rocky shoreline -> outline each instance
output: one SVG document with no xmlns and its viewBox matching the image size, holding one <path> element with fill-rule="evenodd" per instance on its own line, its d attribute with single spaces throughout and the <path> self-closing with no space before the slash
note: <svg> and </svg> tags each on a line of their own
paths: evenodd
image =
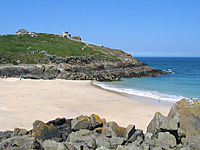
<svg viewBox="0 0 200 150">
<path fill-rule="evenodd" d="M 39 34 L 31 36 L 27 35 L 27 36 L 22 35 L 21 31 L 28 32 L 23 29 L 18 32 L 21 35 L 11 36 L 6 40 L 6 37 L 3 37 L 5 44 L 9 39 L 13 46 L 8 48 L 8 53 L 12 49 L 19 49 L 19 53 L 17 50 L 11 51 L 12 55 L 2 55 L 0 58 L 0 75 L 3 76 L 5 75 L 9 77 L 18 77 L 34 79 L 55 79 L 53 78 L 72 80 L 86 80 L 109 81 L 118 81 L 122 78 L 137 77 L 148 77 L 157 76 L 163 74 L 170 74 L 170 72 L 167 72 L 150 67 L 134 58 L 129 54 L 119 49 L 114 49 L 102 46 L 98 46 L 91 44 L 83 42 L 75 42 L 70 38 L 70 34 L 66 33 L 62 34 L 65 38 L 67 34 L 68 39 L 64 39 L 58 35 L 44 34 Z M 20 43 L 16 47 L 14 42 L 16 40 Z M 57 44 L 63 48 L 53 47 Z M 29 46 L 26 46 L 25 41 L 29 44 Z M 18 39 L 22 37 L 23 41 Z"/>
<path fill-rule="evenodd" d="M 147 133 L 144 134 L 142 129 L 136 129 L 134 124 L 130 124 L 125 128 L 120 126 L 115 122 L 108 122 L 97 115 L 93 114 L 90 117 L 82 115 L 73 119 L 59 118 L 45 123 L 37 119 L 33 124 L 33 129 L 29 131 L 22 129 L 16 128 L 12 131 L 0 132 L 0 149 L 19 150 L 32 149 L 70 150 L 78 150 L 80 147 L 84 150 L 107 150 L 111 149 L 116 150 L 159 150 L 164 149 L 168 150 L 172 149 L 177 150 L 185 150 L 200 149 L 199 139 L 200 141 L 200 104 L 198 100 L 190 99 L 183 99 L 173 105 L 167 117 L 158 112 L 156 112 L 154 117 L 149 124 L 147 128 Z"/>
<path fill-rule="evenodd" d="M 147 64 L 138 61 L 130 56 L 125 59 L 125 58 L 117 60 L 111 60 L 103 61 L 99 60 L 95 57 L 87 58 L 89 57 L 68 57 L 64 58 L 53 55 L 49 55 L 45 53 L 43 54 L 52 62 L 48 64 L 32 64 L 4 65 L 0 65 L 0 75 L 5 75 L 9 77 L 18 77 L 34 79 L 51 79 L 58 78 L 56 79 L 79 80 L 86 80 L 109 81 L 118 81 L 122 78 L 137 77 L 148 77 L 157 76 L 163 74 L 170 74 L 170 72 L 166 72 L 147 66 Z"/>
</svg>

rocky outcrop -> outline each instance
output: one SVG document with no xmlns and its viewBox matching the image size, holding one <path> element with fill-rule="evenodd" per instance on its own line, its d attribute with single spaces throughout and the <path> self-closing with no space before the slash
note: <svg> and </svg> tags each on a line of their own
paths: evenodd
<svg viewBox="0 0 200 150">
<path fill-rule="evenodd" d="M 33 123 L 33 130 L 31 132 L 30 136 L 34 137 L 38 140 L 43 141 L 48 139 L 57 138 L 61 138 L 61 133 L 53 124 L 49 125 L 45 124 L 44 122 L 37 120 Z"/>
<path fill-rule="evenodd" d="M 171 119 L 164 116 L 161 113 L 157 112 L 156 112 L 154 117 L 151 121 L 147 128 L 147 132 L 149 132 L 155 134 L 161 131 L 172 131 L 170 132 L 177 131 L 178 129 L 178 125 L 179 123 L 178 118 L 174 117 Z"/>
<path fill-rule="evenodd" d="M 113 61 L 109 61 L 99 62 L 94 59 L 85 57 L 73 57 L 61 58 L 51 55 L 46 55 L 54 64 L 44 64 L 30 65 L 26 64 L 14 65 L 0 65 L 0 75 L 6 75 L 9 77 L 18 77 L 36 79 L 53 79 L 55 78 L 71 80 L 86 80 L 109 81 L 118 81 L 122 78 L 135 77 L 148 77 L 157 76 L 161 74 L 169 74 L 160 70 L 157 70 L 142 63 L 133 61 L 132 62 L 126 61 L 118 61 L 120 62 Z"/>
<path fill-rule="evenodd" d="M 14 65 L 0 65 L 0 75 L 6 75 L 9 77 L 17 77 L 21 76 L 22 78 L 41 79 L 53 79 L 55 78 L 71 80 L 86 80 L 109 81 L 118 81 L 122 78 L 137 77 L 148 77 L 157 76 L 163 74 L 169 74 L 169 72 L 165 72 L 160 70 L 157 70 L 151 67 L 148 67 L 147 64 L 140 62 L 134 58 L 129 54 L 126 53 L 121 50 L 116 50 L 108 48 L 102 48 L 105 50 L 99 50 L 99 52 L 104 53 L 106 56 L 95 53 L 88 57 L 82 56 L 78 57 L 74 56 L 68 57 L 60 57 L 56 55 L 52 55 L 48 54 L 46 50 L 38 51 L 39 50 L 30 53 L 34 53 L 36 52 L 42 54 L 44 57 L 45 62 L 42 63 L 49 63 L 47 64 L 20 64 L 20 60 Z M 105 57 L 109 55 L 114 57 L 113 58 Z M 92 46 L 87 44 L 86 44 L 85 47 Z"/>
<path fill-rule="evenodd" d="M 0 132 L 1 143 L 0 144 L 0 149 L 36 149 L 69 150 L 67 149 L 77 150 L 83 148 L 83 150 L 111 150 L 109 149 L 118 150 L 167 150 L 171 149 L 182 150 L 187 150 L 200 149 L 199 119 L 199 101 L 191 99 L 183 99 L 172 106 L 171 110 L 167 117 L 163 116 L 162 114 L 157 112 L 147 128 L 147 132 L 145 135 L 142 130 L 135 128 L 135 125 L 128 125 L 127 128 L 121 127 L 115 122 L 106 122 L 106 120 L 101 118 L 97 115 L 93 114 L 89 117 L 81 115 L 76 118 L 72 119 L 58 118 L 47 123 L 38 120 L 33 123 L 33 130 L 28 131 L 24 129 L 15 128 L 14 132 L 10 131 L 4 132 Z"/>
<path fill-rule="evenodd" d="M 175 147 L 175 142 L 174 142 L 176 138 L 176 144 L 183 145 L 183 147 L 189 147 L 192 149 L 200 149 L 199 144 L 197 144 L 197 140 L 200 136 L 200 130 L 199 132 L 200 126 L 200 122 L 199 124 L 200 118 L 200 104 L 198 100 L 192 99 L 182 99 L 182 100 L 174 104 L 171 109 L 167 117 L 166 117 L 161 114 L 157 112 L 147 128 L 147 132 L 151 133 L 157 137 L 167 145 L 171 147 Z M 166 139 L 169 138 L 168 140 Z"/>
<path fill-rule="evenodd" d="M 197 144 L 197 138 L 198 140 L 200 136 L 200 103 L 198 100 L 194 99 L 190 98 L 192 99 L 183 99 L 172 106 L 172 107 L 168 115 L 168 118 L 178 118 L 179 121 L 178 126 L 179 127 L 178 130 L 177 135 L 178 133 L 179 139 L 183 144 L 188 145 L 194 149 L 196 148 L 194 147 L 198 147 L 197 149 L 199 149 L 200 148 L 199 146 L 198 148 L 199 144 Z M 196 144 L 194 144 L 195 142 Z"/>
<path fill-rule="evenodd" d="M 71 123 L 72 119 L 58 118 L 54 120 L 48 122 L 47 125 L 51 125 L 51 124 L 55 126 L 59 131 L 61 133 L 61 137 L 64 141 L 65 140 L 69 137 L 67 136 L 72 132 L 71 127 Z"/>
<path fill-rule="evenodd" d="M 0 75 L 5 75 L 8 77 L 18 77 L 36 79 L 51 79 L 55 78 L 71 80 L 86 80 L 109 81 L 118 81 L 122 78 L 137 77 L 150 77 L 169 73 L 149 67 L 144 63 L 140 62 L 129 54 L 128 54 L 123 51 L 118 49 L 114 49 L 102 46 L 99 46 L 84 42 L 81 42 L 81 36 L 76 36 L 72 37 L 68 32 L 62 32 L 62 36 L 67 38 L 70 40 L 65 40 L 61 39 L 56 35 L 40 33 L 37 34 L 32 32 L 31 36 L 36 39 L 34 41 L 31 37 L 31 41 L 27 36 L 20 36 L 26 41 L 30 42 L 28 48 L 23 42 L 15 47 L 24 50 L 17 53 L 12 55 L 12 60 L 9 55 L 1 56 L 0 57 Z M 57 50 L 57 47 L 53 48 L 51 46 L 42 46 L 48 44 L 52 45 L 60 45 Z M 24 30 L 19 30 L 19 34 L 29 34 Z M 15 46 L 14 40 L 10 39 L 10 43 Z M 35 47 L 35 42 L 40 44 Z M 43 47 L 47 48 L 48 47 L 49 49 L 42 50 Z M 34 64 L 25 64 L 23 63 L 36 63 Z M 8 63 L 12 63 L 14 65 L 8 65 Z M 8 42 L 6 38 L 4 42 Z M 7 50 L 10 51 L 9 47 Z M 62 46 L 62 50 L 60 49 Z"/>
<path fill-rule="evenodd" d="M 2 75 L 6 75 L 8 77 L 20 77 L 20 76 L 24 78 L 39 79 L 52 79 L 57 77 L 60 72 L 60 70 L 58 70 L 57 66 L 53 65 L 25 65 L 17 66 L 7 65 L 5 66 L 0 66 L 0 74 Z"/>
<path fill-rule="evenodd" d="M 196 134 L 198 135 L 200 132 L 200 103 L 198 100 L 192 99 L 182 99 L 182 100 L 173 105 L 168 115 L 168 118 L 172 119 L 173 118 L 178 118 L 179 124 L 178 124 L 180 129 L 186 133 L 186 137 L 189 138 L 191 137 L 191 133 L 193 137 L 195 133 Z"/>
</svg>

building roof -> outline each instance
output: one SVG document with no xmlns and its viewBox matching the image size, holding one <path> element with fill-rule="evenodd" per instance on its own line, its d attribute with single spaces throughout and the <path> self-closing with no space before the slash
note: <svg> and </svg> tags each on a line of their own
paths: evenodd
<svg viewBox="0 0 200 150">
<path fill-rule="evenodd" d="M 22 34 L 27 34 L 28 32 L 24 29 L 17 29 L 19 30 L 15 33 Z"/>
</svg>

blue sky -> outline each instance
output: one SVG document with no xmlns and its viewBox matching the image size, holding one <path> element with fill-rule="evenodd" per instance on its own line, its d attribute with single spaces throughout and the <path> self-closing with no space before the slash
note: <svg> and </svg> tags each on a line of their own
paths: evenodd
<svg viewBox="0 0 200 150">
<path fill-rule="evenodd" d="M 73 35 L 80 35 L 84 41 L 117 49 L 121 49 L 135 56 L 186 56 L 196 56 L 200 57 L 200 0 L 118 0 L 33 0 L 0 0 L 0 34 L 15 34 L 18 28 L 24 28 L 31 32 L 54 33 L 61 33 L 63 30 L 68 31 Z"/>
</svg>

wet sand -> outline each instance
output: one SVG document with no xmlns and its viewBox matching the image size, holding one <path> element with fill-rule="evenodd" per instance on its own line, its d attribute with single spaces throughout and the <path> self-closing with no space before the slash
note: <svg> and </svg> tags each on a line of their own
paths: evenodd
<svg viewBox="0 0 200 150">
<path fill-rule="evenodd" d="M 58 117 L 74 118 L 80 115 L 85 115 L 90 116 L 92 113 L 97 114 L 102 118 L 104 118 L 108 121 L 113 121 L 117 122 L 121 126 L 126 127 L 130 124 L 134 124 L 137 129 L 143 129 L 146 133 L 146 128 L 156 112 L 160 112 L 166 116 L 170 110 L 170 106 L 163 105 L 150 103 L 145 102 L 149 100 L 147 98 L 137 101 L 137 97 L 130 97 L 126 95 L 101 89 L 96 86 L 92 85 L 92 81 L 80 81 L 58 80 L 60 79 L 52 80 L 36 80 L 24 79 L 23 78 L 21 82 L 18 78 L 10 78 L 6 79 L 0 79 L 0 131 L 13 130 L 15 127 L 28 129 L 28 130 L 32 128 L 32 123 L 38 119 L 42 121 L 47 122 Z"/>
</svg>

